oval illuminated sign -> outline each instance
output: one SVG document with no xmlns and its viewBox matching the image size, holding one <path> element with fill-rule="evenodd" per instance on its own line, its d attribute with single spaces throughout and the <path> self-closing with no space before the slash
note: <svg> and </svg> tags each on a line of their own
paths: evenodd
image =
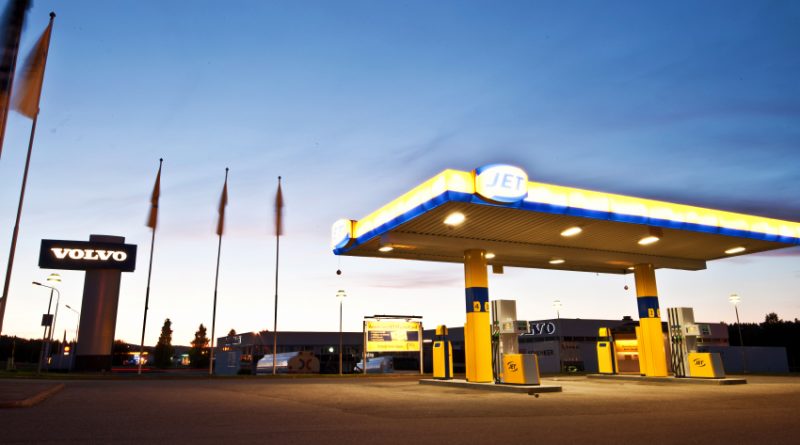
<svg viewBox="0 0 800 445">
<path fill-rule="evenodd" d="M 348 219 L 338 219 L 333 225 L 331 231 L 331 247 L 334 249 L 345 247 L 350 241 L 352 237 L 352 221 Z"/>
<path fill-rule="evenodd" d="M 527 195 L 528 176 L 526 172 L 520 168 L 515 166 L 498 164 L 486 165 L 475 170 L 475 188 L 477 193 L 488 200 L 503 203 L 515 203 L 524 199 Z"/>
</svg>

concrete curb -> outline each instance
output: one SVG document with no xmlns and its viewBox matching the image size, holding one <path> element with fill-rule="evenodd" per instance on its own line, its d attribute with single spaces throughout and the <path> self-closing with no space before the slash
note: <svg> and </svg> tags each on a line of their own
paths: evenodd
<svg viewBox="0 0 800 445">
<path fill-rule="evenodd" d="M 31 407 L 40 403 L 61 390 L 66 386 L 62 383 L 59 383 L 32 396 L 25 399 L 17 400 L 0 400 L 0 408 L 24 408 Z"/>
<path fill-rule="evenodd" d="M 436 385 L 450 387 L 465 388 L 469 389 L 502 392 L 522 393 L 532 395 L 540 393 L 561 392 L 563 387 L 552 385 L 515 385 L 487 383 L 473 383 L 462 380 L 455 379 L 449 380 L 425 379 L 421 379 L 418 384 L 427 385 Z"/>
<path fill-rule="evenodd" d="M 630 381 L 646 383 L 690 384 L 709 385 L 718 385 L 720 386 L 746 384 L 748 380 L 741 378 L 724 378 L 720 379 L 704 378 L 686 378 L 664 377 L 650 377 L 631 375 L 616 375 L 594 374 L 590 374 L 586 376 L 588 379 L 603 380 Z"/>
</svg>

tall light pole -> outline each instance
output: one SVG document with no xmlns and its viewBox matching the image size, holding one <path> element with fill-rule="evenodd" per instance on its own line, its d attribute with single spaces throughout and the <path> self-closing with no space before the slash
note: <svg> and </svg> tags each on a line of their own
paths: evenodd
<svg viewBox="0 0 800 445">
<path fill-rule="evenodd" d="M 560 309 L 562 306 L 561 300 L 557 299 L 552 302 L 552 307 L 556 310 L 557 316 L 558 343 L 559 349 L 559 372 L 563 372 L 563 361 L 562 357 L 563 349 L 561 332 L 560 319 Z"/>
<path fill-rule="evenodd" d="M 51 289 L 47 312 L 48 324 L 44 326 L 42 345 L 40 352 L 39 362 L 37 366 L 37 373 L 41 373 L 42 362 L 49 352 L 49 343 L 52 337 L 53 328 L 55 324 L 55 320 L 49 320 L 51 306 L 52 304 L 53 291 L 57 292 L 57 307 L 60 300 L 60 292 L 57 288 L 37 282 L 32 282 L 32 284 Z M 47 277 L 47 281 L 55 283 L 61 282 L 60 275 L 54 273 Z M 45 350 L 45 343 L 47 344 L 47 348 Z M 48 333 L 48 326 L 49 328 L 49 336 Z"/>
<path fill-rule="evenodd" d="M 80 312 L 76 310 L 70 306 L 66 304 L 65 303 L 65 307 L 75 313 L 78 317 L 78 321 L 76 324 L 75 338 L 75 342 L 77 345 L 80 320 Z"/>
<path fill-rule="evenodd" d="M 742 350 L 743 369 L 743 373 L 747 374 L 746 367 L 747 369 L 745 346 L 744 348 L 743 339 L 741 325 L 739 318 L 738 309 L 738 305 L 741 301 L 741 298 L 736 294 L 731 294 L 729 297 L 729 301 L 734 305 L 736 316 L 738 330 L 740 341 L 740 346 Z"/>
<path fill-rule="evenodd" d="M 340 310 L 339 325 L 339 375 L 342 375 L 343 364 L 342 351 L 343 346 L 342 325 L 342 313 L 343 301 L 346 296 L 345 291 L 340 289 L 337 293 L 336 297 L 339 301 Z"/>
</svg>

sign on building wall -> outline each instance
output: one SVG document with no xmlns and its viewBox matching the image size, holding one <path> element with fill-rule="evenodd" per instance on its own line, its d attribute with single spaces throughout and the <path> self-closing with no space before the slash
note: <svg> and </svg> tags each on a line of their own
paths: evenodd
<svg viewBox="0 0 800 445">
<path fill-rule="evenodd" d="M 388 321 L 379 320 L 375 321 L 366 321 L 367 352 L 389 352 L 412 351 L 420 351 L 420 342 L 421 322 L 397 321 Z"/>
<path fill-rule="evenodd" d="M 137 246 L 128 244 L 78 241 L 50 240 L 42 240 L 39 259 L 39 267 L 47 269 L 88 270 L 108 269 L 119 270 L 123 272 L 131 272 L 135 270 Z"/>
<path fill-rule="evenodd" d="M 530 321 L 529 323 L 530 333 L 522 335 L 544 336 L 548 336 L 556 334 L 557 328 L 556 323 L 552 322 L 548 322 Z"/>
</svg>

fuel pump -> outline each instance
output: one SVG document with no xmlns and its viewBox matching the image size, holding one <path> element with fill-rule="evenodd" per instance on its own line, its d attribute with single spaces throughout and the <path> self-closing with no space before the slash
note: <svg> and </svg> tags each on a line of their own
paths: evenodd
<svg viewBox="0 0 800 445">
<path fill-rule="evenodd" d="M 721 357 L 716 353 L 703 353 L 697 351 L 698 338 L 701 334 L 701 325 L 696 324 L 694 319 L 693 308 L 667 308 L 668 314 L 669 337 L 671 345 L 670 359 L 675 377 L 690 377 L 725 378 Z"/>
<path fill-rule="evenodd" d="M 598 341 L 596 345 L 598 364 L 598 371 L 602 374 L 617 374 L 616 363 L 616 354 L 611 329 L 606 327 L 600 327 L 598 333 Z"/>
<path fill-rule="evenodd" d="M 516 319 L 516 300 L 492 300 L 492 343 L 494 376 L 497 383 L 526 384 L 539 384 L 539 373 L 537 356 L 531 354 L 519 354 L 519 335 L 530 331 L 527 321 Z"/>
<path fill-rule="evenodd" d="M 433 345 L 433 375 L 434 379 L 447 380 L 452 379 L 453 375 L 453 368 L 452 345 L 448 338 L 448 328 L 444 325 L 439 325 L 436 329 L 436 338 Z"/>
</svg>

